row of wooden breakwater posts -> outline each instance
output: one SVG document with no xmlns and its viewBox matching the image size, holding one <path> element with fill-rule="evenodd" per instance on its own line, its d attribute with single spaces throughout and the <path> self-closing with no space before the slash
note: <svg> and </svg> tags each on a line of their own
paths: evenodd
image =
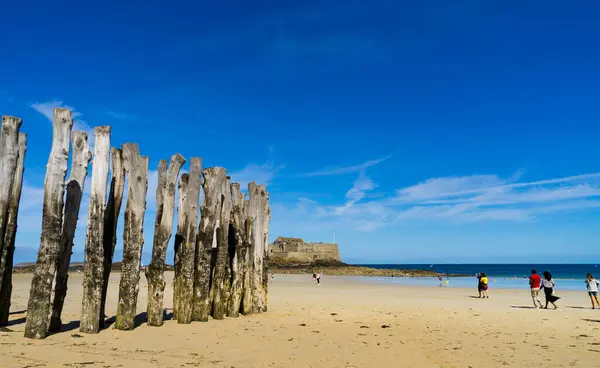
<svg viewBox="0 0 600 368">
<path fill-rule="evenodd" d="M 143 226 L 148 180 L 148 157 L 141 156 L 136 143 L 123 144 L 121 149 L 110 147 L 110 126 L 95 127 L 93 162 L 86 132 L 72 130 L 73 123 L 71 110 L 58 108 L 54 110 L 52 147 L 45 177 L 41 240 L 28 303 L 25 330 L 25 338 L 45 338 L 49 332 L 59 331 L 62 325 L 61 315 L 67 290 L 68 272 L 81 200 L 89 162 L 92 161 L 91 186 L 86 239 L 83 278 L 83 293 L 80 332 L 97 333 L 105 326 L 105 306 L 108 284 L 116 242 L 116 231 L 127 177 L 127 201 L 124 214 L 123 255 L 115 329 L 133 330 L 136 312 L 143 238 Z M 151 261 L 146 270 L 148 289 L 147 325 L 162 326 L 164 316 L 165 258 L 173 227 L 176 191 L 178 190 L 178 223 L 174 241 L 175 267 L 173 302 L 173 317 L 180 323 L 214 320 L 267 311 L 267 263 L 265 259 L 270 218 L 269 195 L 264 185 L 248 184 L 248 200 L 237 183 L 231 183 L 224 168 L 213 167 L 202 170 L 200 157 L 191 157 L 188 173 L 179 174 L 187 159 L 176 153 L 168 163 L 165 159 L 159 162 L 155 226 Z M 12 271 L 19 202 L 21 194 L 26 146 L 26 134 L 20 133 L 21 119 L 3 115 L 0 154 L 0 325 L 7 325 L 12 287 Z M 70 176 L 65 183 L 70 148 L 72 148 Z M 112 156 L 112 175 L 108 176 Z M 204 194 L 200 203 L 200 188 Z"/>
</svg>

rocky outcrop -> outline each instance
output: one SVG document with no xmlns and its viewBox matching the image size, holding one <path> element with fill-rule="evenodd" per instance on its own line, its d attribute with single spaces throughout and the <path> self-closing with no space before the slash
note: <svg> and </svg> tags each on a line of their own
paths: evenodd
<svg viewBox="0 0 600 368">
<path fill-rule="evenodd" d="M 312 274 L 322 272 L 327 275 L 346 276 L 375 276 L 398 277 L 433 277 L 438 275 L 435 271 L 422 270 L 383 269 L 361 266 L 349 265 L 339 261 L 325 261 L 303 262 L 284 260 L 275 260 L 269 259 L 269 269 L 274 274 Z"/>
</svg>

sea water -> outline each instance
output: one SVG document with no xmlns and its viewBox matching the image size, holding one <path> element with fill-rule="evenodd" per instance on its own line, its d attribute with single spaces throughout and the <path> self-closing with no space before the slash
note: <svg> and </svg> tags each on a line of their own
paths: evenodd
<svg viewBox="0 0 600 368">
<path fill-rule="evenodd" d="M 457 277 L 443 278 L 442 285 L 446 287 L 471 288 L 477 288 L 476 274 L 483 271 L 489 277 L 489 288 L 524 289 L 529 288 L 528 278 L 531 274 L 531 269 L 535 269 L 542 276 L 543 271 L 550 271 L 555 282 L 557 290 L 578 290 L 585 291 L 585 279 L 588 272 L 593 274 L 600 279 L 600 267 L 592 264 L 544 264 L 540 265 L 508 264 L 441 264 L 437 265 L 413 264 L 379 264 L 375 265 L 362 265 L 375 268 L 407 270 L 424 270 L 436 272 L 443 275 L 449 274 L 470 275 L 463 277 Z M 373 282 L 379 282 L 413 286 L 439 286 L 440 282 L 437 277 L 425 277 L 421 278 L 407 277 L 367 277 Z"/>
</svg>

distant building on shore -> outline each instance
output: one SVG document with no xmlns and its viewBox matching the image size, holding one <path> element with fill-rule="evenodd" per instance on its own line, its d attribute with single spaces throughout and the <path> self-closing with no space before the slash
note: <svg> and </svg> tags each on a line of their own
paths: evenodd
<svg viewBox="0 0 600 368">
<path fill-rule="evenodd" d="M 306 261 L 326 260 L 331 261 L 341 261 L 338 245 L 333 243 L 306 243 L 300 238 L 294 238 L 278 237 L 274 242 L 268 246 L 269 258 L 277 258 L 289 260 Z"/>
</svg>

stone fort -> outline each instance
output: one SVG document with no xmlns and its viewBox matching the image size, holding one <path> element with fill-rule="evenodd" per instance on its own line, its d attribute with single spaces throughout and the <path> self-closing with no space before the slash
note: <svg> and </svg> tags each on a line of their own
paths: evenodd
<svg viewBox="0 0 600 368">
<path fill-rule="evenodd" d="M 268 246 L 268 254 L 270 258 L 276 258 L 303 261 L 330 260 L 337 261 L 341 261 L 338 245 L 331 243 L 306 243 L 300 238 L 292 238 L 278 237 L 274 242 Z"/>
</svg>

